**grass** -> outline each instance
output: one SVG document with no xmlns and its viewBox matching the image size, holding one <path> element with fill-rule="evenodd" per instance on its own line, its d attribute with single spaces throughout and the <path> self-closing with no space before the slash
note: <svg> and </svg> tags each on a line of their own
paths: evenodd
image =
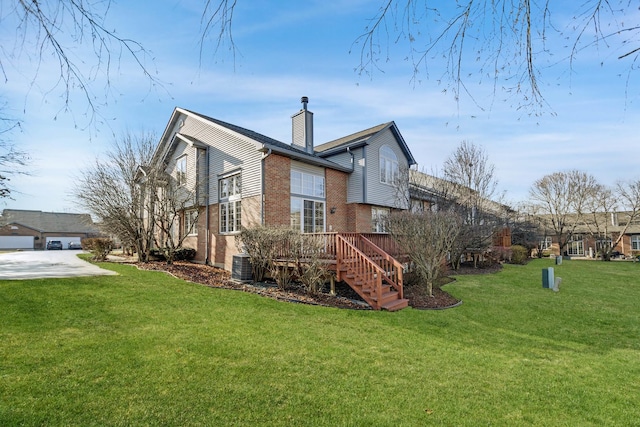
<svg viewBox="0 0 640 427">
<path fill-rule="evenodd" d="M 130 266 L 101 264 L 121 275 L 104 277 L 0 282 L 0 426 L 298 425 L 312 426 L 521 425 L 560 426 L 640 426 L 640 263 L 571 261 L 555 266 L 548 260 L 536 260 L 525 266 L 507 266 L 497 275 L 461 276 L 446 289 L 465 302 L 458 308 L 440 311 L 403 310 L 397 313 L 343 310 L 279 302 L 243 292 L 208 288 L 178 280 L 159 272 L 140 271 Z M 559 293 L 541 287 L 541 269 L 552 265 L 563 280 Z"/>
</svg>

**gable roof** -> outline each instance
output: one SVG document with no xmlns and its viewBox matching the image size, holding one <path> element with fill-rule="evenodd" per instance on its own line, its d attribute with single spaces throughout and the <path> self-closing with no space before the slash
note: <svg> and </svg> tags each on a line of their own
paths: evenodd
<svg viewBox="0 0 640 427">
<path fill-rule="evenodd" d="M 391 131 L 408 161 L 409 165 L 414 165 L 416 162 L 405 141 L 395 123 L 391 121 L 361 131 L 320 145 L 315 147 L 316 152 L 323 157 L 329 156 L 338 152 L 343 151 L 348 148 L 356 148 L 368 144 L 369 140 L 387 129 Z"/>
<path fill-rule="evenodd" d="M 24 226 L 43 233 L 98 233 L 99 231 L 93 222 L 89 214 L 60 213 L 28 210 L 18 210 L 4 209 L 2 215 L 1 224 L 16 224 Z"/>
<path fill-rule="evenodd" d="M 293 159 L 316 165 L 346 172 L 351 172 L 351 169 L 338 164 L 317 155 L 310 154 L 303 150 L 259 133 L 233 124 L 182 108 L 177 107 L 174 111 L 170 120 L 161 139 L 161 143 L 156 152 L 156 156 L 166 157 L 170 153 L 172 142 L 166 140 L 180 117 L 181 114 L 188 115 L 211 125 L 222 128 L 235 134 L 240 136 L 244 139 L 255 144 L 256 150 L 267 153 L 274 152 L 284 155 Z M 193 144 L 203 144 L 194 138 L 180 134 L 176 134 L 180 139 L 189 141 Z M 164 148 L 160 147 L 165 144 Z"/>
</svg>

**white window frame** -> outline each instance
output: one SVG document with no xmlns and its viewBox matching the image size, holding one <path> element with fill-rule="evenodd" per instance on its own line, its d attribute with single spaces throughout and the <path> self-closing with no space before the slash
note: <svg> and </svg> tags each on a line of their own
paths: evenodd
<svg viewBox="0 0 640 427">
<path fill-rule="evenodd" d="M 573 235 L 570 240 L 567 244 L 567 252 L 569 256 L 584 256 L 585 252 L 584 251 L 584 240 L 582 235 Z"/>
<path fill-rule="evenodd" d="M 227 234 L 236 233 L 241 231 L 241 223 L 242 215 L 241 198 L 242 187 L 241 182 L 241 174 L 237 173 L 219 179 L 218 185 L 219 191 L 219 228 L 220 234 Z"/>
<path fill-rule="evenodd" d="M 291 196 L 290 207 L 290 223 L 292 228 L 298 229 L 303 233 L 320 233 L 325 231 L 326 223 L 326 204 L 325 195 L 326 191 L 325 178 L 323 175 L 310 173 L 296 169 L 291 169 L 290 174 L 290 192 Z"/>
<path fill-rule="evenodd" d="M 176 179 L 178 186 L 182 186 L 186 184 L 187 178 L 187 156 L 186 154 L 179 157 L 176 161 Z"/>
<path fill-rule="evenodd" d="M 297 229 L 302 233 L 321 233 L 325 231 L 326 217 L 326 204 L 324 200 L 318 200 L 296 197 L 291 197 L 291 224 L 292 228 Z"/>
<path fill-rule="evenodd" d="M 194 235 L 198 235 L 198 210 L 194 209 L 184 211 L 184 227 L 183 232 L 185 236 Z"/>
<path fill-rule="evenodd" d="M 540 242 L 540 250 L 547 250 L 551 248 L 552 246 L 552 238 L 551 236 L 547 236 L 542 240 Z"/>
<path fill-rule="evenodd" d="M 396 183 L 399 176 L 399 163 L 395 152 L 387 145 L 380 146 L 379 152 L 380 182 L 386 184 L 393 185 Z"/>
<path fill-rule="evenodd" d="M 640 235 L 632 235 L 631 238 L 631 246 L 632 250 L 640 250 Z"/>
<path fill-rule="evenodd" d="M 372 217 L 372 231 L 374 232 L 383 233 L 387 232 L 386 226 L 385 219 L 390 213 L 390 208 L 375 207 L 371 207 Z"/>
</svg>

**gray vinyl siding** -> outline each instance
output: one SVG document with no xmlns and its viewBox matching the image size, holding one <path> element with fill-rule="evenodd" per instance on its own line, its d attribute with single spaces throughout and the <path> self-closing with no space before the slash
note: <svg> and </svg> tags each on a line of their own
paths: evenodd
<svg viewBox="0 0 640 427">
<path fill-rule="evenodd" d="M 257 149 L 255 143 L 247 141 L 240 136 L 213 125 L 205 124 L 201 120 L 185 115 L 183 126 L 178 130 L 181 134 L 190 136 L 209 146 L 209 204 L 218 204 L 218 182 L 219 178 L 233 172 L 241 172 L 242 186 L 242 197 L 251 197 L 261 194 L 261 164 L 262 154 Z"/>
<path fill-rule="evenodd" d="M 365 203 L 379 206 L 407 208 L 406 206 L 396 206 L 399 199 L 408 200 L 407 197 L 398 198 L 397 189 L 392 185 L 380 182 L 380 148 L 384 145 L 389 146 L 395 154 L 398 161 L 398 165 L 400 170 L 408 168 L 408 162 L 406 158 L 391 131 L 387 130 L 382 133 L 370 139 L 369 144 L 366 148 L 366 194 Z"/>
<path fill-rule="evenodd" d="M 344 167 L 353 168 L 353 172 L 349 174 L 347 185 L 347 203 L 365 203 L 364 194 L 364 183 L 363 181 L 365 164 L 364 160 L 365 152 L 364 146 L 350 151 L 353 156 L 353 164 L 351 161 L 351 156 L 348 152 L 344 151 L 328 157 L 327 159 Z"/>
</svg>

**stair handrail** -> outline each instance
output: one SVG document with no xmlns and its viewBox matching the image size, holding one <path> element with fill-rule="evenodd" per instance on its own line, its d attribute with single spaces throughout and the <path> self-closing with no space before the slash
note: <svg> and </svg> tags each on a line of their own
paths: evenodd
<svg viewBox="0 0 640 427">
<path fill-rule="evenodd" d="M 403 276 L 404 266 L 397 260 L 367 238 L 361 235 L 360 234 L 360 239 L 367 247 L 375 252 L 378 257 L 380 257 L 381 261 L 385 261 L 385 263 L 378 263 L 378 265 L 385 273 L 385 280 L 399 293 L 399 297 L 403 299 Z M 391 270 L 386 269 L 391 266 Z M 390 271 L 391 275 L 386 273 Z"/>
<path fill-rule="evenodd" d="M 382 279 L 386 272 L 363 252 L 341 235 L 337 233 L 336 238 L 336 259 L 337 281 L 342 280 L 341 275 L 341 268 L 343 264 L 352 269 L 355 274 L 367 280 L 371 279 L 374 284 L 374 294 L 376 298 L 375 302 L 371 300 L 365 295 L 358 292 L 370 305 L 375 306 L 374 308 L 379 309 L 382 296 Z M 359 260 L 355 264 L 355 270 L 353 267 L 355 263 L 346 263 L 344 259 L 352 259 L 354 258 Z M 349 254 L 345 253 L 345 250 L 350 250 Z"/>
</svg>

